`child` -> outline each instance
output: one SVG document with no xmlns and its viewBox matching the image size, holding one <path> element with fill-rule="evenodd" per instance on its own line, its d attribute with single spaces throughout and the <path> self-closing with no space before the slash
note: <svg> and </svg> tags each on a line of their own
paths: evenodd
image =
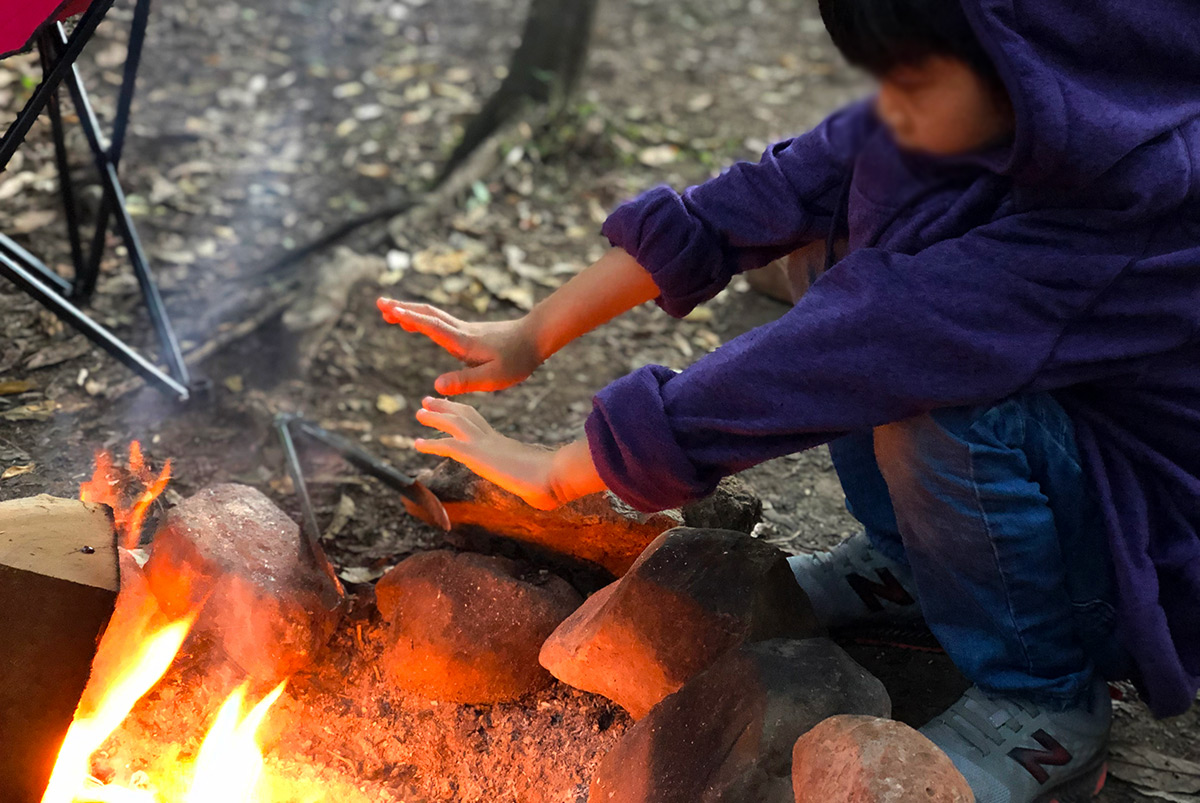
<svg viewBox="0 0 1200 803">
<path fill-rule="evenodd" d="M 919 612 L 974 688 L 922 730 L 957 763 L 981 803 L 1090 799 L 1102 781 L 1110 708 L 1103 677 L 1133 676 L 1158 716 L 1186 711 L 1200 683 L 1200 100 L 1200 17 L 1186 0 L 1039 0 L 821 0 L 822 18 L 843 55 L 881 79 L 876 98 L 838 111 L 810 133 L 770 147 L 758 164 L 742 164 L 682 194 L 660 187 L 617 209 L 602 229 L 616 248 L 517 322 L 467 324 L 427 306 L 380 300 L 386 320 L 431 337 L 472 367 L 438 378 L 441 394 L 498 389 L 520 381 L 571 339 L 647 299 L 678 317 L 722 290 L 734 274 L 762 266 L 811 243 L 848 240 L 846 251 L 782 318 L 732 341 L 681 373 L 648 365 L 599 392 L 582 441 L 551 452 L 500 437 L 468 406 L 428 398 L 417 418 L 452 437 L 417 443 L 422 452 L 450 456 L 545 509 L 606 487 L 643 511 L 673 507 L 709 493 L 722 477 L 778 456 L 828 442 L 851 509 L 866 530 L 830 553 L 793 558 L 793 569 L 827 625 Z"/>
</svg>

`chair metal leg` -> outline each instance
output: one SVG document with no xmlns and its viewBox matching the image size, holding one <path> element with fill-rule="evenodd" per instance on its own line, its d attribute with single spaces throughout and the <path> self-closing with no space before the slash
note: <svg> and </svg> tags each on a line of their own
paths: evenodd
<svg viewBox="0 0 1200 803">
<path fill-rule="evenodd" d="M 183 400 L 187 400 L 191 394 L 188 387 L 162 371 L 94 321 L 49 284 L 43 281 L 40 271 L 31 269 L 0 248 L 0 274 L 11 280 L 36 300 L 108 353 L 153 384 Z"/>
<path fill-rule="evenodd" d="M 175 377 L 185 384 L 189 382 L 188 370 L 159 292 L 149 268 L 149 262 L 132 218 L 128 211 L 126 201 L 110 151 L 103 141 L 98 121 L 77 69 L 73 68 L 65 78 L 65 83 L 74 103 L 83 131 L 92 151 L 105 197 L 110 200 L 117 230 L 125 244 L 131 264 L 142 291 L 151 320 L 161 345 L 164 359 Z M 61 25 L 56 26 L 58 42 L 65 47 L 67 40 L 65 30 Z M 95 274 L 89 269 L 85 280 L 94 284 Z M 98 227 L 95 242 L 100 242 L 104 232 Z M 148 1 L 143 9 L 148 11 Z"/>
<path fill-rule="evenodd" d="M 118 178 L 117 166 L 123 148 L 150 7 L 150 0 L 136 0 L 127 61 L 111 143 L 106 143 L 74 62 L 115 0 L 95 0 L 78 22 L 69 37 L 62 23 L 48 25 L 39 43 L 43 61 L 43 80 L 0 141 L 0 171 L 5 167 L 42 111 L 49 110 L 76 275 L 73 286 L 13 241 L 0 234 L 0 273 L 125 365 L 161 389 L 185 401 L 189 396 L 189 373 L 157 287 Z M 169 372 L 164 372 L 81 311 L 67 296 L 87 298 L 93 293 L 110 219 L 115 221 L 116 230 L 126 247 Z M 85 256 L 79 232 L 78 209 L 72 188 L 58 89 L 65 82 L 97 167 L 103 192 L 102 213 L 90 253 Z"/>
<path fill-rule="evenodd" d="M 58 88 L 49 98 L 48 108 L 55 147 L 55 155 L 59 177 L 59 186 L 63 204 L 72 258 L 72 264 L 76 266 L 76 273 L 83 260 L 83 253 L 78 220 L 78 208 L 75 200 L 61 111 L 60 92 Z M 55 34 L 48 30 L 42 34 L 39 44 L 39 50 L 43 71 L 43 81 L 53 68 L 53 40 L 49 38 Z"/>
<path fill-rule="evenodd" d="M 38 278 L 64 297 L 69 295 L 72 285 L 6 235 L 0 234 L 0 254 L 5 255 L 37 274 Z"/>
<path fill-rule="evenodd" d="M 125 141 L 128 123 L 148 22 L 151 0 L 137 0 L 131 25 L 122 83 L 118 99 L 110 143 L 107 148 L 107 157 L 114 167 L 119 167 Z M 85 272 L 76 285 L 78 294 L 82 296 L 90 295 L 94 288 L 98 274 L 114 200 L 106 191 L 103 196 L 97 217 L 97 226 Z"/>
</svg>

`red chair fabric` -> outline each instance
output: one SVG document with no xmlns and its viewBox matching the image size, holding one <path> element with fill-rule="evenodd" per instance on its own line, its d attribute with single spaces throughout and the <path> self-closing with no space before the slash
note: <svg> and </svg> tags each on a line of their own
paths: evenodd
<svg viewBox="0 0 1200 803">
<path fill-rule="evenodd" d="M 0 0 L 0 58 L 25 49 L 30 45 L 33 37 L 45 23 L 64 19 L 81 13 L 87 9 L 92 0 Z"/>
</svg>

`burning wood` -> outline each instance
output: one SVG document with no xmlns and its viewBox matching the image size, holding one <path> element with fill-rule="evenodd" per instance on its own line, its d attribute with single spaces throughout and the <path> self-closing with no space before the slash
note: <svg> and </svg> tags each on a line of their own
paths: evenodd
<svg viewBox="0 0 1200 803">
<path fill-rule="evenodd" d="M 6 802 L 33 803 L 40 797 L 52 769 L 57 745 L 62 741 L 87 682 L 97 641 L 113 614 L 118 588 L 117 547 L 111 519 L 102 507 L 44 495 L 0 504 L 0 742 L 0 789 Z"/>
<path fill-rule="evenodd" d="M 243 716 L 247 684 L 240 686 L 227 700 L 216 715 L 191 768 L 178 767 L 176 775 L 106 783 L 92 776 L 92 758 L 127 718 L 137 703 L 159 683 L 177 658 L 203 606 L 202 602 L 180 616 L 170 617 L 157 603 L 134 552 L 120 549 L 121 587 L 115 610 L 97 650 L 90 679 L 65 738 L 41 803 L 249 803 L 258 799 L 258 788 L 264 760 L 255 736 L 268 711 L 283 692 L 283 682 Z M 121 542 L 127 545 L 136 545 L 146 510 L 168 484 L 169 464 L 156 476 L 148 469 L 137 442 L 131 446 L 128 472 L 118 470 L 107 453 L 98 456 L 95 476 L 81 488 L 81 498 L 112 504 Z M 131 480 L 142 486 L 130 493 Z"/>
</svg>

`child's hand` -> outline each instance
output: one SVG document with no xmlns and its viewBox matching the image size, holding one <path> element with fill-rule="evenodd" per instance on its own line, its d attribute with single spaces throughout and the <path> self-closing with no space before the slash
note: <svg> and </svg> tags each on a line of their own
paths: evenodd
<svg viewBox="0 0 1200 803">
<path fill-rule="evenodd" d="M 552 510 L 562 503 L 556 496 L 552 484 L 555 452 L 536 446 L 525 444 L 498 434 L 475 409 L 467 405 L 446 400 L 426 398 L 416 416 L 420 423 L 446 433 L 452 437 L 430 440 L 418 439 L 414 446 L 420 452 L 452 458 L 486 479 L 519 496 L 533 507 L 543 510 Z"/>
<path fill-rule="evenodd" d="M 527 378 L 545 359 L 538 352 L 536 340 L 524 319 L 500 322 L 468 322 L 460 320 L 430 305 L 381 298 L 376 302 L 386 322 L 401 326 L 404 330 L 424 334 L 470 368 L 444 374 L 435 381 L 435 390 L 444 395 L 455 395 L 470 392 L 499 390 L 516 384 Z"/>
</svg>

